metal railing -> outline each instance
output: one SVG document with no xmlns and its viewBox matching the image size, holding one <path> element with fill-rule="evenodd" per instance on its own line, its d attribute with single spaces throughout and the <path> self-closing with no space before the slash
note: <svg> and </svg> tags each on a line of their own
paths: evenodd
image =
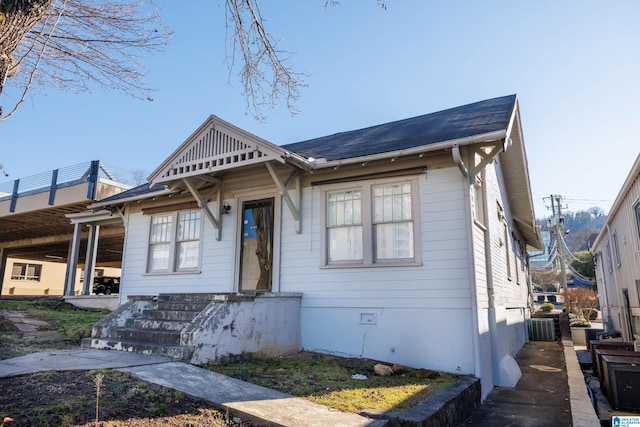
<svg viewBox="0 0 640 427">
<path fill-rule="evenodd" d="M 0 201 L 12 200 L 12 206 L 11 211 L 14 211 L 15 202 L 19 197 L 43 192 L 50 192 L 50 204 L 52 204 L 56 189 L 77 185 L 83 183 L 88 182 L 89 186 L 87 194 L 87 199 L 94 199 L 96 194 L 96 186 L 98 182 L 106 180 L 121 185 L 127 189 L 129 186 L 120 182 L 102 162 L 95 160 L 29 176 L 6 182 L 0 184 Z"/>
</svg>

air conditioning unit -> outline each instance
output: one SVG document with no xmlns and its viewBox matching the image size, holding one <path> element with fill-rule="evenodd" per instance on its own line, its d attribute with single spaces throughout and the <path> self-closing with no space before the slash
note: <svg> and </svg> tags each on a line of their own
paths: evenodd
<svg viewBox="0 0 640 427">
<path fill-rule="evenodd" d="M 640 357 L 640 352 L 634 352 L 627 349 L 607 349 L 597 348 L 593 354 L 595 354 L 592 359 L 592 365 L 594 376 L 597 376 L 601 386 L 602 393 L 606 396 L 606 391 L 604 386 L 605 380 L 604 381 L 603 365 L 602 356 L 633 356 Z"/>
<path fill-rule="evenodd" d="M 555 341 L 555 326 L 554 319 L 550 318 L 532 318 L 530 321 L 530 339 L 534 341 Z"/>
<path fill-rule="evenodd" d="M 604 379 L 604 384 L 609 402 L 614 409 L 640 411 L 640 357 L 618 356 L 614 356 L 602 355 Z"/>
<path fill-rule="evenodd" d="M 601 388 L 604 394 L 603 375 L 601 367 L 602 364 L 601 355 L 596 354 L 598 350 L 610 350 L 633 351 L 633 342 L 627 342 L 616 339 L 608 339 L 606 340 L 591 340 L 590 345 L 591 357 L 594 370 L 597 374 L 601 384 Z"/>
</svg>

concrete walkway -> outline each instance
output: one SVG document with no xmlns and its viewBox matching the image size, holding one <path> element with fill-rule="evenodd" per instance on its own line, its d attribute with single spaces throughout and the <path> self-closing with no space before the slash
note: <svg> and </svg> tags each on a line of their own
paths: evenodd
<svg viewBox="0 0 640 427">
<path fill-rule="evenodd" d="M 0 378 L 52 370 L 71 370 L 116 369 L 130 374 L 145 381 L 178 390 L 188 395 L 207 400 L 220 409 L 226 409 L 243 419 L 262 424 L 297 427 L 301 426 L 318 427 L 332 426 L 355 427 L 363 426 L 378 427 L 386 425 L 387 420 L 373 420 L 354 414 L 333 410 L 321 405 L 283 393 L 235 379 L 184 363 L 174 361 L 168 358 L 108 350 L 73 350 L 42 352 L 0 361 Z"/>
<path fill-rule="evenodd" d="M 564 349 L 560 342 L 531 341 L 518 353 L 516 360 L 522 372 L 522 376 L 515 388 L 505 388 L 495 387 L 481 406 L 464 425 L 485 426 L 516 426 L 520 427 L 557 426 L 571 426 L 572 422 L 569 395 L 568 379 L 564 361 Z"/>
<path fill-rule="evenodd" d="M 354 414 L 341 412 L 283 393 L 221 375 L 189 364 L 178 362 L 168 358 L 109 350 L 61 350 L 38 353 L 0 361 L 0 378 L 51 370 L 118 369 L 148 382 L 175 389 L 192 396 L 206 400 L 222 410 L 228 410 L 241 418 L 260 424 L 287 426 L 385 426 L 387 420 L 374 420 Z M 495 388 L 476 412 L 462 425 L 491 426 L 560 426 L 599 427 L 600 423 L 589 398 L 585 382 L 570 335 L 570 331 L 564 330 L 561 339 L 552 342 L 534 341 L 528 342 L 517 355 L 516 360 L 522 372 L 522 377 L 514 388 Z"/>
<path fill-rule="evenodd" d="M 514 388 L 505 388 L 495 387 L 481 406 L 462 426 L 497 426 L 530 427 L 550 426 L 601 427 L 600 422 L 590 399 L 585 381 L 571 337 L 568 321 L 560 321 L 561 339 L 554 341 L 529 341 L 515 357 L 523 375 Z"/>
</svg>

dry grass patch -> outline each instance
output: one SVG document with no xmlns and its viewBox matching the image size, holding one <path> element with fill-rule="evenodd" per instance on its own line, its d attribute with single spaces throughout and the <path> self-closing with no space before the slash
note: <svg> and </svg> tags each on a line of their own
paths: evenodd
<svg viewBox="0 0 640 427">
<path fill-rule="evenodd" d="M 402 412 L 424 400 L 439 390 L 455 382 L 460 376 L 441 372 L 437 379 L 415 378 L 409 374 L 386 376 L 375 375 L 373 368 L 377 362 L 368 359 L 346 358 L 308 352 L 301 352 L 278 358 L 259 359 L 229 364 L 206 366 L 209 370 L 296 396 L 343 411 L 358 413 L 369 409 Z M 351 377 L 356 374 L 365 375 L 367 379 L 361 380 Z"/>
</svg>

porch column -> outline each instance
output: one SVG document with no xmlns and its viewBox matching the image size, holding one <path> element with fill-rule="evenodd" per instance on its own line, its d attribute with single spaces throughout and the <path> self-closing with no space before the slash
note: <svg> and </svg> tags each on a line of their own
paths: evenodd
<svg viewBox="0 0 640 427">
<path fill-rule="evenodd" d="M 63 295 L 68 296 L 73 296 L 74 294 L 75 283 L 77 266 L 78 262 L 81 239 L 81 224 L 76 223 L 74 227 L 74 231 L 68 254 L 67 263 L 67 269 L 66 273 L 64 291 Z"/>
<path fill-rule="evenodd" d="M 87 241 L 87 245 L 85 261 L 84 276 L 84 281 L 82 295 L 90 295 L 94 275 L 99 235 L 100 225 L 88 224 L 89 234 Z"/>
<path fill-rule="evenodd" d="M 8 256 L 8 250 L 4 248 L 0 248 L 0 295 L 1 295 L 3 287 L 3 282 L 6 269 L 6 265 Z"/>
</svg>

